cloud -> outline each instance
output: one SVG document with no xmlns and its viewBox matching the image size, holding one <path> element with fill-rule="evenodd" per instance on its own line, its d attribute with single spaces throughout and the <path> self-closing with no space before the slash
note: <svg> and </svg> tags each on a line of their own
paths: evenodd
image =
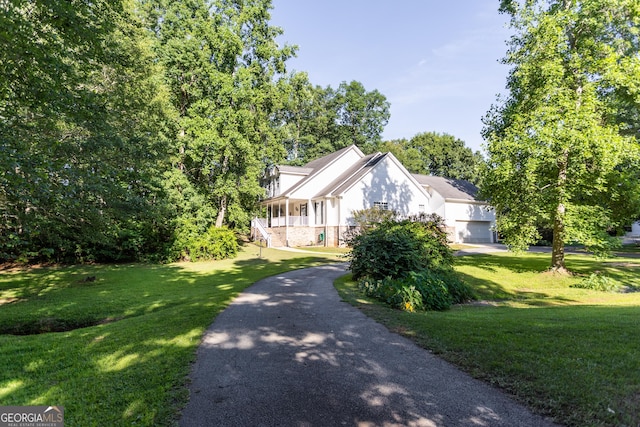
<svg viewBox="0 0 640 427">
<path fill-rule="evenodd" d="M 463 54 L 471 52 L 473 48 L 477 47 L 478 43 L 470 38 L 466 39 L 456 40 L 435 48 L 432 51 L 433 55 L 440 58 L 451 59 L 458 59 Z"/>
</svg>

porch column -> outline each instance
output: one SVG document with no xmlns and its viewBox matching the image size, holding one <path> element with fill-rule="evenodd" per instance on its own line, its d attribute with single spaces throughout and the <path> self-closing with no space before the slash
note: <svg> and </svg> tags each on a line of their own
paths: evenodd
<svg viewBox="0 0 640 427">
<path fill-rule="evenodd" d="M 270 202 L 270 207 L 268 215 L 268 220 L 267 225 L 270 227 L 274 226 L 273 225 L 273 214 L 274 216 L 273 207 L 273 201 Z"/>
<path fill-rule="evenodd" d="M 338 219 L 337 236 L 338 248 L 340 245 L 341 225 L 341 221 L 342 219 L 341 214 L 342 208 L 341 203 L 342 205 L 342 196 L 337 196 L 336 199 L 338 214 Z"/>
<path fill-rule="evenodd" d="M 289 246 L 289 229 L 288 231 L 289 225 L 289 199 L 288 196 L 285 200 L 285 242 L 286 246 Z"/>
<path fill-rule="evenodd" d="M 328 207 L 330 198 L 325 198 L 324 201 L 324 230 L 325 228 L 324 235 L 325 235 L 324 242 L 324 246 L 328 248 L 328 215 L 329 209 Z"/>
</svg>

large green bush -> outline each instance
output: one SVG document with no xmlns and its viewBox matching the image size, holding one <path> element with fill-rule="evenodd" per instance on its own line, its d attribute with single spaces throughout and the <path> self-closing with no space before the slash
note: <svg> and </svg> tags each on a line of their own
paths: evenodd
<svg viewBox="0 0 640 427">
<path fill-rule="evenodd" d="M 234 231 L 224 227 L 217 227 L 211 226 L 206 232 L 200 235 L 193 233 L 181 235 L 177 241 L 180 245 L 180 252 L 173 255 L 174 259 L 191 261 L 204 260 L 212 260 L 230 258 L 237 256 L 239 248 L 238 242 Z"/>
<path fill-rule="evenodd" d="M 354 278 L 368 277 L 374 280 L 380 280 L 387 277 L 396 278 L 401 278 L 412 272 L 424 270 L 447 270 L 452 268 L 453 260 L 452 250 L 448 247 L 442 219 L 436 216 L 423 216 L 412 220 L 392 221 L 383 221 L 377 226 L 355 236 L 349 242 L 352 249 L 349 255 L 350 265 Z"/>
<path fill-rule="evenodd" d="M 417 272 L 411 272 L 404 277 L 397 279 L 387 278 L 380 280 L 374 280 L 367 278 L 361 278 L 359 282 L 359 288 L 367 295 L 378 299 L 387 303 L 393 307 L 406 311 L 429 310 L 446 310 L 453 304 L 463 303 L 475 299 L 473 292 L 453 271 L 443 271 L 424 270 Z"/>
<path fill-rule="evenodd" d="M 371 227 L 363 229 L 349 241 L 352 249 L 349 255 L 354 279 L 359 280 L 360 289 L 366 294 L 381 300 L 396 308 L 408 311 L 425 310 L 446 310 L 453 304 L 465 302 L 474 298 L 473 292 L 453 271 L 453 254 L 447 243 L 443 220 L 436 215 L 421 215 L 404 220 L 385 220 Z"/>
</svg>

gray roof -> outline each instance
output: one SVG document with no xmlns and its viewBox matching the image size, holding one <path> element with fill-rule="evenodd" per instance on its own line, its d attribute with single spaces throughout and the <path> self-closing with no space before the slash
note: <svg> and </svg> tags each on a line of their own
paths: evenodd
<svg viewBox="0 0 640 427">
<path fill-rule="evenodd" d="M 345 152 L 353 147 L 358 148 L 354 145 L 350 145 L 352 146 L 345 147 L 335 152 L 320 158 L 311 161 L 304 165 L 305 168 L 309 168 L 311 169 L 318 170 L 322 169 L 341 156 Z"/>
<path fill-rule="evenodd" d="M 478 189 L 475 185 L 468 181 L 428 175 L 413 174 L 414 178 L 423 186 L 428 186 L 432 188 L 446 199 L 463 200 L 476 200 Z"/>
<path fill-rule="evenodd" d="M 356 183 L 390 153 L 383 154 L 379 152 L 365 156 L 356 146 L 352 145 L 310 162 L 301 167 L 284 165 L 278 165 L 279 170 L 283 171 L 305 175 L 301 180 L 278 196 L 285 197 L 306 183 L 351 148 L 355 148 L 363 156 L 319 192 L 315 197 L 338 195 L 346 191 Z M 411 174 L 422 187 L 430 187 L 447 200 L 475 201 L 479 189 L 473 184 L 467 181 L 428 175 Z"/>
</svg>

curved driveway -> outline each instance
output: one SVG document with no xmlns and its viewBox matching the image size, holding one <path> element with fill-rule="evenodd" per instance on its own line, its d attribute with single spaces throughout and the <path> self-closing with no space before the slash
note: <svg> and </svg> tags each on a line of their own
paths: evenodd
<svg viewBox="0 0 640 427">
<path fill-rule="evenodd" d="M 180 426 L 521 426 L 549 426 L 553 424 L 535 415 L 497 390 L 471 377 L 400 336 L 392 333 L 340 299 L 332 284 L 334 279 L 345 273 L 345 263 L 294 271 L 264 279 L 246 290 L 218 316 L 205 334 L 191 373 L 190 400 L 182 414 Z"/>
</svg>

